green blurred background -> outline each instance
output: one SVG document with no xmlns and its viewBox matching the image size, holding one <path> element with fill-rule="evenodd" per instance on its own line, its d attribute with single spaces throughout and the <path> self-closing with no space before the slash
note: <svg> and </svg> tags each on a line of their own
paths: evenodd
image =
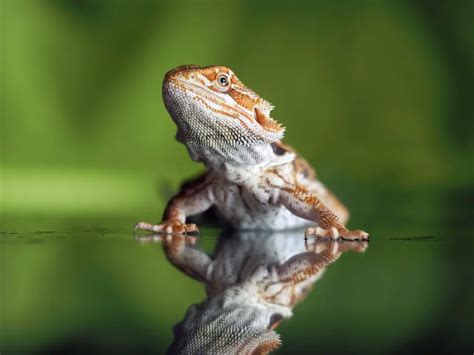
<svg viewBox="0 0 474 355">
<path fill-rule="evenodd" d="M 65 1 L 1 0 L 1 97 L 1 156 L 0 173 L 2 233 L 0 276 L 3 280 L 0 340 L 13 349 L 44 349 L 84 343 L 96 350 L 113 348 L 151 350 L 164 349 L 171 336 L 170 326 L 181 318 L 188 304 L 203 297 L 201 287 L 178 275 L 153 248 L 138 248 L 129 240 L 131 227 L 139 220 L 158 220 L 167 198 L 183 180 L 203 169 L 188 158 L 185 148 L 174 140 L 175 128 L 161 100 L 161 84 L 165 71 L 182 64 L 221 64 L 231 67 L 242 81 L 276 106 L 273 116 L 287 127 L 286 141 L 317 167 L 320 176 L 352 210 L 351 226 L 366 229 L 376 236 L 458 235 L 471 247 L 472 224 L 474 129 L 472 110 L 474 47 L 474 1 L 179 1 L 73 0 Z M 456 269 L 467 265 L 468 255 L 458 257 L 456 248 L 438 247 L 427 265 L 416 249 L 413 258 L 422 278 L 429 280 L 442 269 L 449 276 L 449 265 Z M 61 232 L 54 237 L 75 240 L 67 245 L 49 240 L 43 231 Z M 157 279 L 173 282 L 171 293 L 162 296 Z M 94 238 L 98 235 L 118 239 L 112 248 Z M 441 311 L 426 310 L 430 316 L 418 317 L 429 324 Z M 404 258 L 388 247 L 385 254 L 395 262 Z M 465 317 L 462 311 L 453 321 L 465 330 Z M 22 233 L 29 243 L 18 242 L 10 233 Z M 454 264 L 437 265 L 444 258 L 459 258 Z M 436 280 L 423 295 L 437 294 Z M 416 301 L 405 313 L 414 314 Z M 304 345 L 294 331 L 295 344 Z M 389 339 L 381 349 L 392 349 Z M 159 306 L 155 302 L 158 295 L 163 297 Z M 439 304 L 449 304 L 447 296 Z"/>
</svg>

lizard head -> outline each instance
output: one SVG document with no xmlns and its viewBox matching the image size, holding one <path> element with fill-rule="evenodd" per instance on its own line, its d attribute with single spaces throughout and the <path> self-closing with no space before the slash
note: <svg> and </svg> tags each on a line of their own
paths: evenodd
<svg viewBox="0 0 474 355">
<path fill-rule="evenodd" d="M 223 66 L 212 66 L 204 67 L 185 65 L 169 71 L 165 76 L 163 84 L 163 98 L 167 109 L 178 127 L 177 139 L 187 145 L 193 159 L 198 160 L 206 160 L 204 149 L 209 154 L 209 147 L 219 147 L 231 154 L 233 149 L 241 154 L 246 150 L 246 155 L 252 155 L 252 151 L 263 145 L 278 141 L 283 137 L 284 129 L 281 125 L 271 118 L 270 114 L 273 106 L 244 85 L 237 77 L 231 69 Z M 224 157 L 228 159 L 234 157 Z"/>
</svg>

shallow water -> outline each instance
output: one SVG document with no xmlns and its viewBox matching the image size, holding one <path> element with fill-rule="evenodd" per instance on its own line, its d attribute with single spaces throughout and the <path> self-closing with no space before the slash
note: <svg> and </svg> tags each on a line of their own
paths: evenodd
<svg viewBox="0 0 474 355">
<path fill-rule="evenodd" d="M 59 352 L 96 353 L 124 352 L 135 353 L 163 353 L 173 341 L 172 327 L 183 320 L 189 307 L 206 300 L 205 285 L 209 291 L 208 306 L 200 306 L 193 324 L 200 324 L 220 314 L 223 320 L 215 332 L 214 343 L 226 339 L 225 343 L 250 343 L 245 334 L 251 334 L 257 341 L 282 315 L 285 319 L 274 329 L 282 342 L 276 353 L 367 353 L 472 352 L 473 306 L 472 255 L 472 209 L 468 201 L 458 197 L 470 195 L 462 192 L 452 195 L 461 204 L 447 203 L 445 209 L 420 209 L 417 204 L 394 204 L 376 212 L 358 212 L 352 224 L 372 232 L 369 244 L 307 240 L 306 245 L 301 231 L 272 234 L 223 232 L 218 229 L 202 229 L 199 239 L 169 238 L 165 239 L 135 236 L 131 228 L 138 217 L 95 216 L 37 217 L 7 216 L 3 217 L 0 244 L 0 350 L 2 354 L 29 352 L 50 354 Z M 182 328 L 177 333 L 178 346 L 185 346 L 186 339 L 199 338 L 200 329 L 198 325 L 185 332 Z M 410 218 L 413 209 L 419 211 L 416 218 Z M 245 326 L 238 322 L 240 316 L 246 319 Z M 325 267 L 325 272 L 319 280 L 315 279 Z M 226 298 L 216 301 L 226 291 Z M 253 306 L 258 312 L 249 312 Z"/>
</svg>

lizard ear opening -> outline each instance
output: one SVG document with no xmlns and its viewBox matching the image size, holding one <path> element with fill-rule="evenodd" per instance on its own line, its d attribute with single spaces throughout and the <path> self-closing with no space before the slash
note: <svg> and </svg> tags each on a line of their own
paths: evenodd
<svg viewBox="0 0 474 355">
<path fill-rule="evenodd" d="M 254 111 L 255 119 L 259 125 L 267 131 L 271 132 L 272 134 L 276 134 L 281 136 L 280 138 L 282 137 L 284 132 L 284 128 L 280 124 L 270 117 L 270 115 L 262 110 L 257 106 L 254 109 Z"/>
</svg>

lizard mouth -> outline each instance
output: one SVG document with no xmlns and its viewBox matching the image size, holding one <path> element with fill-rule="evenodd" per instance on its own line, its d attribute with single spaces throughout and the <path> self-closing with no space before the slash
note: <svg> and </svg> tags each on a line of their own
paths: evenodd
<svg viewBox="0 0 474 355">
<path fill-rule="evenodd" d="M 276 133 L 284 131 L 284 127 L 278 122 L 275 120 L 268 114 L 263 113 L 258 107 L 255 107 L 254 110 L 255 119 L 260 126 L 268 131 Z"/>
</svg>

